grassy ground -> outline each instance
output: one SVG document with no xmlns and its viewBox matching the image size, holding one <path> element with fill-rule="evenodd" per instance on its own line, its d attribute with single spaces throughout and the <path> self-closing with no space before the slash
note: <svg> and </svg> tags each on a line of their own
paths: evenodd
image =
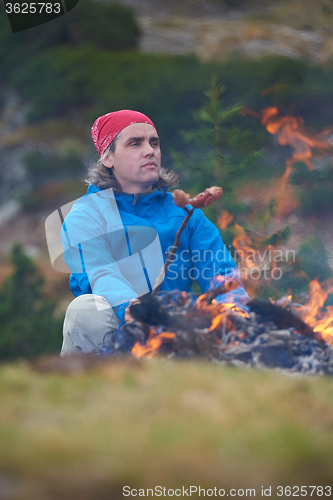
<svg viewBox="0 0 333 500">
<path fill-rule="evenodd" d="M 100 364 L 89 371 L 72 375 L 35 372 L 26 364 L 3 365 L 0 369 L 0 482 L 1 498 L 45 500 L 52 499 L 123 499 L 122 488 L 126 485 L 138 489 L 159 486 L 171 488 L 194 485 L 204 488 L 224 488 L 227 496 L 230 488 L 255 488 L 256 496 L 261 496 L 261 487 L 272 487 L 272 498 L 277 498 L 276 489 L 277 485 L 332 485 L 333 435 L 333 379 L 325 378 L 285 377 L 279 374 L 246 371 L 198 362 L 171 362 L 164 359 L 135 363 L 120 361 Z"/>
</svg>

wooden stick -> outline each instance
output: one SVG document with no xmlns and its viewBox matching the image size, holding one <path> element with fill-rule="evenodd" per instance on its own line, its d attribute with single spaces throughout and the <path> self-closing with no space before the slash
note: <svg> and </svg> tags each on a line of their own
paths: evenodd
<svg viewBox="0 0 333 500">
<path fill-rule="evenodd" d="M 166 251 L 166 260 L 162 269 L 156 281 L 156 283 L 164 277 L 167 271 L 174 258 L 180 243 L 180 237 L 182 232 L 187 225 L 189 220 L 193 213 L 194 209 L 193 207 L 190 211 L 187 207 L 184 207 L 187 213 L 187 214 L 182 223 L 178 231 L 177 231 L 174 243 L 169 253 Z M 153 291 L 151 295 L 155 296 L 158 292 L 162 283 L 162 281 Z"/>
</svg>

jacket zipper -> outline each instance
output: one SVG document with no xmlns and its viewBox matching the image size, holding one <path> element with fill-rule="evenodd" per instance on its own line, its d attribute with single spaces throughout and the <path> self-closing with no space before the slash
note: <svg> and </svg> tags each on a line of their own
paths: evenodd
<svg viewBox="0 0 333 500">
<path fill-rule="evenodd" d="M 139 216 L 137 204 L 139 200 L 140 196 L 140 194 L 134 194 L 134 199 L 132 205 L 134 208 L 135 213 L 138 217 L 138 214 Z"/>
</svg>

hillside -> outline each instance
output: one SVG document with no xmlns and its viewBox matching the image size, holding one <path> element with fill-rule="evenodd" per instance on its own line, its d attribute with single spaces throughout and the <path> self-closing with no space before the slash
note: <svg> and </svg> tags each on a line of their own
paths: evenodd
<svg viewBox="0 0 333 500">
<path fill-rule="evenodd" d="M 179 131 L 193 127 L 192 110 L 200 106 L 211 73 L 216 72 L 226 88 L 226 105 L 235 104 L 241 99 L 245 105 L 257 110 L 270 105 L 279 105 L 285 114 L 292 110 L 300 115 L 313 135 L 330 124 L 331 88 L 330 62 L 332 55 L 332 13 L 326 0 L 314 4 L 309 1 L 248 1 L 225 2 L 221 0 L 199 1 L 195 0 L 159 2 L 155 0 L 123 0 L 119 3 L 133 7 L 142 32 L 137 51 L 114 52 L 83 45 L 63 49 L 57 46 L 50 57 L 29 55 L 26 66 L 22 63 L 13 69 L 15 90 L 5 79 L 1 87 L 0 134 L 0 226 L 2 233 L 0 248 L 1 267 L 0 284 L 11 271 L 6 258 L 13 242 L 22 241 L 28 254 L 39 262 L 55 290 L 67 290 L 67 276 L 54 272 L 49 262 L 43 225 L 47 216 L 60 205 L 77 198 L 85 192 L 83 179 L 87 165 L 95 159 L 88 128 L 97 114 L 118 106 L 141 107 L 155 119 L 155 114 L 162 131 L 164 161 L 171 167 L 170 150 L 182 148 Z M 282 172 L 290 149 L 278 147 L 276 140 L 265 131 L 258 119 L 242 117 L 258 148 L 264 148 L 266 152 L 253 182 L 237 180 L 237 196 L 249 206 L 253 200 L 260 200 L 259 209 L 270 200 L 267 178 L 260 182 L 260 169 L 267 163 L 273 176 L 269 182 L 274 183 L 276 170 Z M 289 223 L 291 231 L 290 245 L 297 249 L 306 238 L 319 238 L 327 249 L 328 262 L 332 266 L 332 224 L 329 211 L 324 212 L 330 201 L 319 195 L 320 186 L 330 184 L 319 179 L 315 204 L 323 198 L 326 204 L 320 212 L 290 213 L 272 225 L 278 229 Z M 62 296 L 64 309 L 73 296 L 69 293 Z M 109 77 L 112 69 L 120 79 Z M 43 115 L 48 106 L 51 111 Z M 245 79 L 242 68 L 248 73 Z"/>
<path fill-rule="evenodd" d="M 210 0 L 202 1 L 194 0 L 159 2 L 152 0 L 140 2 L 133 0 L 120 0 L 123 4 L 131 6 L 137 14 L 142 33 L 140 49 L 146 52 L 181 54 L 195 53 L 201 60 L 222 59 L 233 57 L 258 58 L 266 56 L 282 55 L 318 64 L 330 62 L 333 55 L 333 35 L 332 31 L 333 11 L 330 1 L 322 0 L 314 3 L 309 0 L 274 0 L 253 0 L 237 1 Z"/>
</svg>

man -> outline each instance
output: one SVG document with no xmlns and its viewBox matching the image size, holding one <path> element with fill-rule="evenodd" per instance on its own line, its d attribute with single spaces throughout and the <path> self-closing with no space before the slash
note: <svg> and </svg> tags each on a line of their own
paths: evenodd
<svg viewBox="0 0 333 500">
<path fill-rule="evenodd" d="M 69 306 L 65 317 L 62 356 L 80 352 L 103 352 L 117 332 L 119 325 L 132 319 L 129 313 L 129 304 L 156 287 L 159 281 L 163 280 L 160 290 L 191 290 L 193 279 L 197 280 L 203 292 L 220 284 L 224 279 L 232 277 L 239 279 L 237 267 L 225 247 L 217 229 L 203 214 L 200 210 L 196 209 L 181 236 L 181 242 L 174 260 L 164 277 L 159 277 L 166 251 L 172 247 L 177 232 L 186 214 L 185 209 L 175 206 L 172 195 L 166 191 L 177 183 L 176 173 L 165 171 L 161 166 L 161 153 L 158 133 L 152 121 L 142 113 L 129 110 L 122 110 L 104 115 L 96 120 L 92 128 L 92 137 L 100 159 L 90 170 L 88 178 L 89 186 L 87 194 L 76 202 L 64 221 L 62 233 L 65 260 L 71 272 L 70 287 L 76 298 Z M 236 292 L 218 296 L 217 301 L 234 301 L 242 306 L 249 299 L 241 283 Z"/>
</svg>

